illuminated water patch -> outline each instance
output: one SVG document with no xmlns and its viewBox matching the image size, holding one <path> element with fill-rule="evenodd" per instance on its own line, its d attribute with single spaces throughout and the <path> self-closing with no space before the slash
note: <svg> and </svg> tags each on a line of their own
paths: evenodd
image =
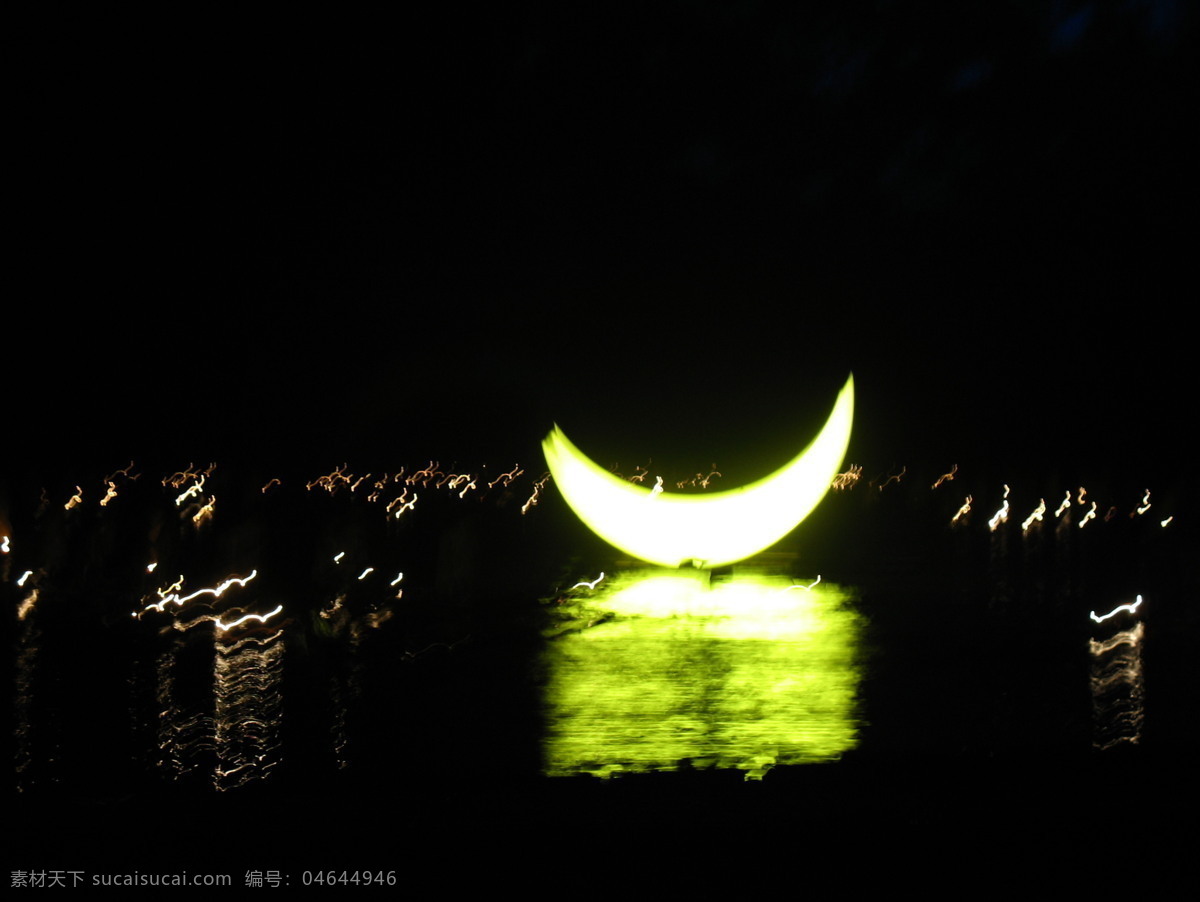
<svg viewBox="0 0 1200 902">
<path fill-rule="evenodd" d="M 859 621 L 843 589 L 825 582 L 806 589 L 785 578 L 747 572 L 709 580 L 708 572 L 647 570 L 623 573 L 574 598 L 557 600 L 561 620 L 548 647 L 547 736 L 544 745 L 545 772 L 554 775 L 671 771 L 681 767 L 742 769 L 750 779 L 760 777 L 773 766 L 833 760 L 857 744 L 856 695 L 861 673 L 858 661 Z"/>
</svg>

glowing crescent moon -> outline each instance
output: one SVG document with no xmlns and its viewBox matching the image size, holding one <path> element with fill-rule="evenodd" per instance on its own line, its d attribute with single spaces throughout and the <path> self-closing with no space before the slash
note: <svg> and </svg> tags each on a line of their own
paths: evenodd
<svg viewBox="0 0 1200 902">
<path fill-rule="evenodd" d="M 701 567 L 715 567 L 744 559 L 774 544 L 802 521 L 825 495 L 844 458 L 851 433 L 854 401 L 853 376 L 848 378 L 821 432 L 805 450 L 776 472 L 741 488 L 702 496 L 655 493 L 626 481 L 596 465 L 572 444 L 557 425 L 542 442 L 550 473 L 568 504 L 593 531 L 613 545 L 638 558 L 674 568 L 690 562 Z"/>
</svg>

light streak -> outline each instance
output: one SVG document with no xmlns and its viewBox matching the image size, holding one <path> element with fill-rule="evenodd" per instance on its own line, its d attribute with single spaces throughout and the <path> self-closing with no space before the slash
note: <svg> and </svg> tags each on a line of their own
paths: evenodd
<svg viewBox="0 0 1200 902">
<path fill-rule="evenodd" d="M 547 471 L 535 482 L 532 494 L 521 508 L 521 514 L 525 515 L 529 509 L 537 505 L 539 500 L 540 494 L 545 485 L 550 478 L 550 473 Z"/>
<path fill-rule="evenodd" d="M 1104 522 L 1108 522 L 1112 520 L 1119 512 L 1115 505 L 1109 508 L 1104 517 Z M 1135 516 L 1131 513 L 1130 517 Z"/>
<path fill-rule="evenodd" d="M 968 494 L 965 499 L 964 503 L 952 518 L 951 521 L 952 524 L 957 522 L 968 514 L 971 509 L 971 504 L 973 500 L 973 496 Z"/>
<path fill-rule="evenodd" d="M 346 552 L 342 551 L 335 555 L 333 559 L 335 563 L 340 563 Z"/>
<path fill-rule="evenodd" d="M 0 553 L 4 553 L 6 554 L 10 552 L 10 536 L 4 535 L 0 537 Z"/>
<path fill-rule="evenodd" d="M 1147 487 L 1142 502 L 1142 506 L 1137 507 L 1137 515 L 1144 515 L 1150 508 L 1152 506 L 1150 502 L 1150 491 Z"/>
<path fill-rule="evenodd" d="M 261 487 L 261 493 L 265 494 L 271 486 L 281 486 L 282 484 L 280 478 L 273 478 Z"/>
<path fill-rule="evenodd" d="M 413 510 L 419 495 L 414 492 L 413 497 L 406 501 L 408 494 L 407 485 L 402 495 L 394 499 L 386 508 L 386 512 L 391 513 L 394 506 L 400 505 L 394 512 L 394 518 L 398 519 L 403 512 Z"/>
<path fill-rule="evenodd" d="M 1079 524 L 1079 528 L 1083 528 L 1089 520 L 1094 519 L 1096 516 L 1097 503 L 1093 501 L 1090 509 L 1081 520 Z"/>
<path fill-rule="evenodd" d="M 150 562 L 146 567 L 146 573 L 153 573 L 158 566 L 157 562 Z"/>
<path fill-rule="evenodd" d="M 200 475 L 192 486 L 176 497 L 175 504 L 177 507 L 181 505 L 183 501 L 190 497 L 198 497 L 203 487 L 206 477 Z"/>
<path fill-rule="evenodd" d="M 109 501 L 117 495 L 116 477 L 121 476 L 132 481 L 138 479 L 140 474 L 130 476 L 129 472 L 135 463 L 131 460 L 128 466 L 115 471 L 103 480 L 108 487 L 105 497 L 100 502 L 100 507 L 106 507 Z"/>
<path fill-rule="evenodd" d="M 651 490 L 651 497 L 653 497 L 662 494 L 663 490 L 663 479 L 661 476 L 657 476 L 655 486 Z"/>
<path fill-rule="evenodd" d="M 374 571 L 374 567 L 368 567 L 356 578 L 360 581 L 362 580 L 372 572 Z"/>
<path fill-rule="evenodd" d="M 219 617 L 212 619 L 220 632 L 225 632 L 233 628 L 251 620 L 255 620 L 265 624 L 267 620 L 279 613 L 284 609 L 281 603 L 273 610 L 266 614 L 247 614 L 229 624 L 225 624 Z"/>
<path fill-rule="evenodd" d="M 198 525 L 204 520 L 212 517 L 215 500 L 215 496 L 210 496 L 209 501 L 195 513 L 192 518 L 194 524 Z"/>
<path fill-rule="evenodd" d="M 514 463 L 513 469 L 509 472 L 500 474 L 496 479 L 488 483 L 488 488 L 494 488 L 496 484 L 502 482 L 505 487 L 509 486 L 515 478 L 523 474 L 524 470 L 520 468 L 518 464 Z"/>
<path fill-rule="evenodd" d="M 1046 504 L 1044 499 L 1040 499 L 1039 506 L 1022 522 L 1022 530 L 1027 533 L 1031 525 L 1035 522 L 1042 522 L 1044 514 L 1046 510 Z"/>
<path fill-rule="evenodd" d="M 33 570 L 26 570 L 16 581 L 16 585 L 23 587 L 29 576 L 33 574 Z"/>
<path fill-rule="evenodd" d="M 476 488 L 476 484 L 472 476 L 468 474 L 454 475 L 448 486 L 451 489 L 455 489 L 460 485 L 467 483 L 458 496 L 461 499 L 465 497 L 466 492 L 471 489 Z"/>
<path fill-rule="evenodd" d="M 605 578 L 605 572 L 602 571 L 598 577 L 594 580 L 589 582 L 587 581 L 582 581 L 577 583 L 568 590 L 569 591 L 585 586 L 589 589 L 594 590 L 599 582 Z"/>
<path fill-rule="evenodd" d="M 1119 605 L 1107 614 L 1098 617 L 1094 610 L 1090 614 L 1091 619 L 1097 623 L 1100 623 L 1114 616 L 1119 612 L 1126 611 L 1133 614 L 1142 603 L 1143 599 L 1140 594 L 1136 596 L 1136 601 L 1129 604 Z"/>
<path fill-rule="evenodd" d="M 81 503 L 82 503 L 82 491 L 81 487 L 77 485 L 76 488 L 76 494 L 70 498 L 70 499 L 64 506 L 64 510 L 70 510 Z"/>
<path fill-rule="evenodd" d="M 932 490 L 936 489 L 945 482 L 949 481 L 953 481 L 957 472 L 958 468 L 957 464 L 952 464 L 952 470 L 942 475 L 932 484 L 931 489 Z"/>
<path fill-rule="evenodd" d="M 318 615 L 323 619 L 329 619 L 341 609 L 345 600 L 345 595 L 339 595 L 334 601 L 331 607 L 322 609 Z"/>
<path fill-rule="evenodd" d="M 851 488 L 859 481 L 864 467 L 851 464 L 847 471 L 837 474 L 831 484 L 831 488 L 836 491 L 843 491 Z"/>
<path fill-rule="evenodd" d="M 190 461 L 188 467 L 185 471 L 178 471 L 170 476 L 163 479 L 162 484 L 164 487 L 169 485 L 173 488 L 179 488 L 190 479 L 196 478 L 199 471 L 192 470 L 194 465 Z"/>
<path fill-rule="evenodd" d="M 899 474 L 890 475 L 877 487 L 881 493 L 885 487 L 891 483 L 894 482 L 898 484 L 901 480 L 902 476 L 906 474 L 907 469 L 905 464 Z"/>
<path fill-rule="evenodd" d="M 1085 503 L 1086 489 L 1080 485 L 1078 492 L 1077 503 L 1081 505 Z"/>
<path fill-rule="evenodd" d="M 819 574 L 816 579 L 811 583 L 806 585 L 802 584 L 796 584 L 785 587 L 779 591 L 783 592 L 789 591 L 795 589 L 803 589 L 807 591 L 811 590 L 821 582 L 822 577 Z"/>
<path fill-rule="evenodd" d="M 415 472 L 405 480 L 407 484 L 411 486 L 420 480 L 422 487 L 427 487 L 430 480 L 438 476 L 445 475 L 437 468 L 441 465 L 431 459 L 426 468 Z"/>
<path fill-rule="evenodd" d="M 350 479 L 344 473 L 349 463 L 344 463 L 340 466 L 336 467 L 331 473 L 319 477 L 306 484 L 306 489 L 311 491 L 315 487 L 320 487 L 332 494 L 342 485 L 349 485 Z"/>
<path fill-rule="evenodd" d="M 160 602 L 151 604 L 145 607 L 141 613 L 135 612 L 133 616 L 138 617 L 152 609 L 162 613 L 167 604 L 174 604 L 179 607 L 202 595 L 210 595 L 215 598 L 219 598 L 230 588 L 235 585 L 242 587 L 258 576 L 256 568 L 245 578 L 231 577 L 215 587 L 200 589 L 186 596 L 179 596 L 176 590 L 180 587 L 182 580 L 170 589 L 171 594 L 163 596 L 160 591 Z"/>
<path fill-rule="evenodd" d="M 1005 484 L 1004 498 L 1002 506 L 997 511 L 989 521 L 989 529 L 994 532 L 999 524 L 1008 520 L 1008 515 L 1010 508 L 1008 498 L 1010 490 L 1009 486 Z"/>
<path fill-rule="evenodd" d="M 17 609 L 17 617 L 19 621 L 24 621 L 36 604 L 39 596 L 39 591 L 35 586 L 31 591 L 22 601 Z"/>
<path fill-rule="evenodd" d="M 393 587 L 403 580 L 404 576 L 403 572 L 400 572 L 395 579 L 388 584 Z"/>
<path fill-rule="evenodd" d="M 1172 522 L 1173 518 L 1173 514 L 1160 522 L 1160 527 L 1165 528 L 1168 524 Z"/>
<path fill-rule="evenodd" d="M 1144 637 L 1144 624 L 1141 620 L 1134 627 L 1117 633 L 1106 640 L 1089 640 L 1089 649 L 1092 655 L 1099 655 L 1108 653 L 1122 645 L 1137 646 Z"/>
<path fill-rule="evenodd" d="M 1067 490 L 1064 499 L 1054 513 L 1056 518 L 1060 517 L 1064 512 L 1068 511 L 1071 504 L 1071 494 L 1069 490 Z"/>
<path fill-rule="evenodd" d="M 156 590 L 157 593 L 160 599 L 162 599 L 172 592 L 176 592 L 182 588 L 184 581 L 182 573 L 178 578 L 175 583 L 170 586 Z"/>
<path fill-rule="evenodd" d="M 132 459 L 127 467 L 115 471 L 107 477 L 105 481 L 114 480 L 116 476 L 120 475 L 132 480 L 137 480 L 141 474 L 129 475 L 129 470 L 131 470 L 134 465 L 134 461 Z"/>
</svg>

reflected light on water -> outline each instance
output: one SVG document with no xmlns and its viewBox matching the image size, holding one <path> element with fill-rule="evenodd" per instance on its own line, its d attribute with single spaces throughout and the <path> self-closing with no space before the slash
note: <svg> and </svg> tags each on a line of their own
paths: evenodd
<svg viewBox="0 0 1200 902">
<path fill-rule="evenodd" d="M 749 779 L 762 777 L 772 766 L 833 760 L 857 744 L 856 695 L 860 674 L 857 651 L 859 618 L 848 603 L 848 592 L 828 583 L 798 586 L 787 578 L 743 571 L 720 579 L 702 571 L 644 570 L 615 574 L 596 591 L 561 601 L 564 625 L 548 645 L 546 772 L 551 775 L 670 771 L 688 767 L 741 769 Z"/>
</svg>

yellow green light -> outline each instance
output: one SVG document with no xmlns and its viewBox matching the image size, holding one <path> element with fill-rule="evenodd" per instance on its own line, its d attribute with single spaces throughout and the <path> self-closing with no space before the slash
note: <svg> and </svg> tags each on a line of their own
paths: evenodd
<svg viewBox="0 0 1200 902">
<path fill-rule="evenodd" d="M 734 490 L 703 495 L 682 495 L 644 489 L 609 473 L 585 456 L 556 425 L 543 442 L 543 449 L 549 469 L 560 492 L 579 517 L 602 538 L 631 555 L 662 566 L 676 567 L 691 563 L 699 567 L 717 567 L 750 557 L 774 544 L 804 519 L 827 492 L 846 454 L 853 420 L 854 390 L 851 376 L 840 392 L 830 416 L 816 439 L 790 463 L 759 481 Z"/>
<path fill-rule="evenodd" d="M 741 573 L 710 581 L 706 571 L 648 571 L 617 575 L 582 602 L 566 605 L 574 627 L 558 634 L 548 645 L 547 736 L 544 747 L 546 772 L 553 775 L 672 771 L 682 766 L 741 769 L 749 779 L 763 776 L 770 767 L 835 759 L 857 743 L 856 693 L 860 677 L 857 652 L 859 620 L 841 589 L 826 582 L 806 590 L 781 577 Z"/>
</svg>

